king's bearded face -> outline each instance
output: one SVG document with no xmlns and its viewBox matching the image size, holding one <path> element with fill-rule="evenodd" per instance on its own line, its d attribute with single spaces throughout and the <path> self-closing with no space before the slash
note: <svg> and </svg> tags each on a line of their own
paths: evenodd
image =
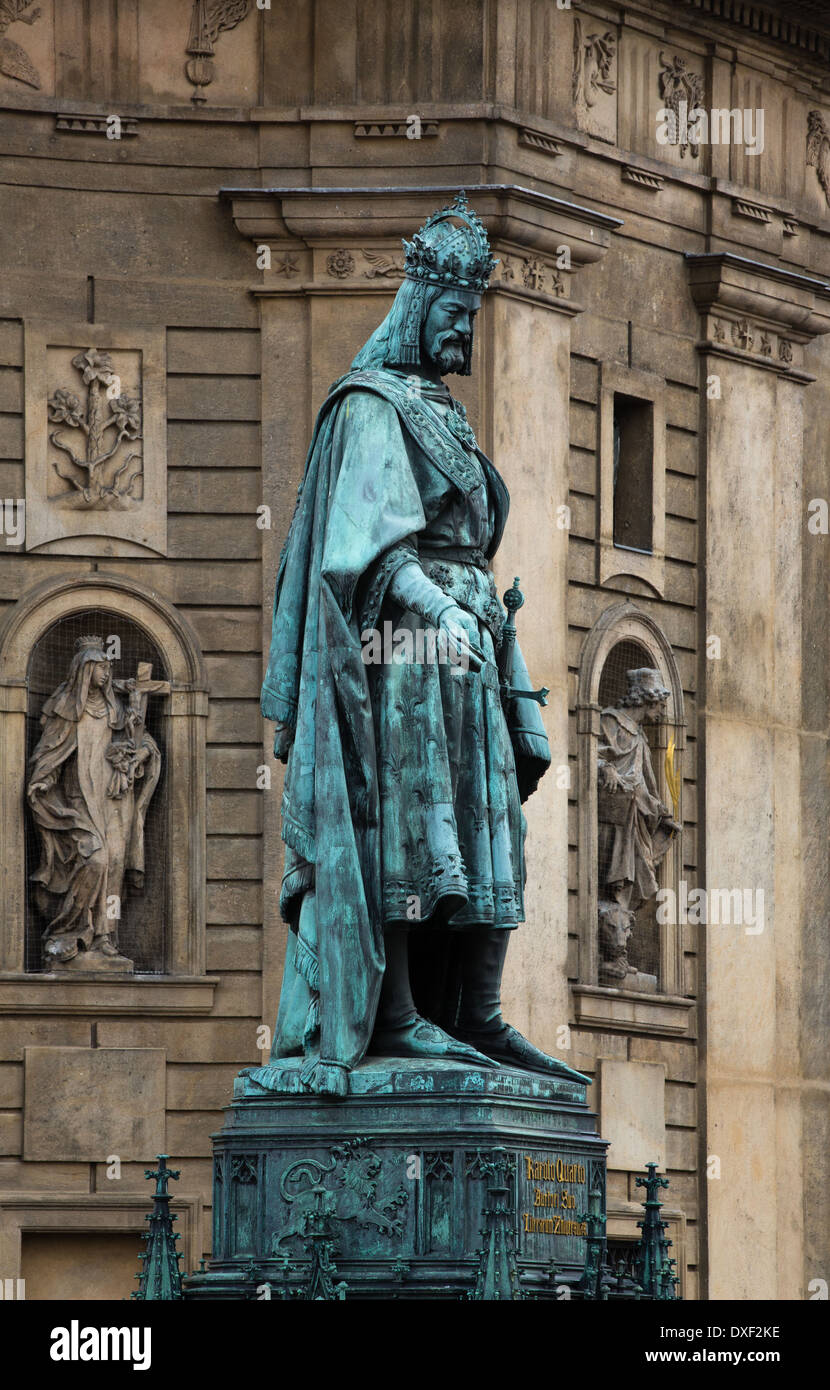
<svg viewBox="0 0 830 1390">
<path fill-rule="evenodd" d="M 421 350 L 424 357 L 435 365 L 441 375 L 462 372 L 471 345 L 474 320 L 480 306 L 481 296 L 471 291 L 447 288 L 439 294 L 429 308 L 421 330 Z"/>
</svg>

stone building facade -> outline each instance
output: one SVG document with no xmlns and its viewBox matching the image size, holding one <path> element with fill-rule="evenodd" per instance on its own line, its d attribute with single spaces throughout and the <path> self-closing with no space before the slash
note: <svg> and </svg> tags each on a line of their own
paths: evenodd
<svg viewBox="0 0 830 1390">
<path fill-rule="evenodd" d="M 685 1298 L 804 1299 L 830 1264 L 827 951 L 830 692 L 826 436 L 830 405 L 830 16 L 824 3 L 632 0 L 318 0 L 313 4 L 165 0 L 48 0 L 4 6 L 1 39 L 0 459 L 4 523 L 0 564 L 0 867 L 0 1277 L 25 1277 L 28 1297 L 121 1297 L 130 1289 L 148 1197 L 143 1167 L 162 1150 L 182 1173 L 176 1194 L 186 1269 L 210 1253 L 211 1142 L 238 1068 L 260 1059 L 275 1013 L 281 972 L 279 779 L 258 705 L 276 569 L 316 409 L 388 306 L 403 273 L 401 242 L 462 185 L 487 226 L 499 265 L 480 315 L 472 376 L 453 385 L 512 492 L 511 522 L 496 567 L 501 588 L 518 572 L 528 601 L 519 621 L 531 674 L 551 690 L 546 718 L 555 767 L 529 804 L 528 916 L 508 959 L 508 1016 L 540 1045 L 589 1073 L 609 1152 L 608 1236 L 622 1248 L 637 1237 L 637 1171 L 654 1158 L 671 1178 L 667 1209 Z M 91 632 L 120 642 L 119 677 L 148 662 L 170 692 L 149 697 L 147 725 L 162 750 L 163 775 L 145 821 L 145 892 L 126 900 L 123 925 L 136 973 L 98 978 L 44 973 L 25 784 L 44 699 L 64 678 L 75 639 Z M 675 770 L 682 828 L 659 872 L 680 910 L 636 926 L 637 989 L 607 983 L 598 943 L 596 766 L 600 716 L 630 666 L 657 667 L 671 695 L 652 753 L 664 797 Z M 119 389 L 106 397 L 115 422 L 104 442 L 81 438 L 103 353 Z M 82 494 L 116 435 L 107 499 Z M 695 922 L 691 893 L 707 891 L 709 924 Z"/>
</svg>

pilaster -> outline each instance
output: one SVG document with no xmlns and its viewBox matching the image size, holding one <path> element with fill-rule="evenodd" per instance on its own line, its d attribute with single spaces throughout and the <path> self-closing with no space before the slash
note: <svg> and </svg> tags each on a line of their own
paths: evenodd
<svg viewBox="0 0 830 1390">
<path fill-rule="evenodd" d="M 801 816 L 802 551 L 807 541 L 807 499 L 802 495 L 804 386 L 814 379 L 805 369 L 804 350 L 812 338 L 830 330 L 830 289 L 822 282 L 728 253 L 687 256 L 691 292 L 702 316 L 700 334 L 702 435 L 705 440 L 702 567 L 706 587 L 700 639 L 700 729 L 704 751 L 706 805 L 701 877 L 708 894 L 709 924 L 705 931 L 707 1162 L 718 1162 L 707 1186 L 710 1231 L 729 1223 L 731 1239 L 710 1242 L 710 1299 L 803 1299 L 802 1174 L 812 1158 L 801 1150 L 800 1046 L 801 932 L 808 930 L 810 889 L 801 866 L 803 839 L 819 832 Z M 715 893 L 729 894 L 733 911 L 714 922 Z"/>
</svg>

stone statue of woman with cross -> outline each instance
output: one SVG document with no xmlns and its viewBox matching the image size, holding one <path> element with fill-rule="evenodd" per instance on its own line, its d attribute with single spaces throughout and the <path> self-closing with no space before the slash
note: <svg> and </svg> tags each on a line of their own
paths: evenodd
<svg viewBox="0 0 830 1390">
<path fill-rule="evenodd" d="M 134 964 L 118 950 L 118 933 L 125 877 L 133 891 L 143 891 L 145 866 L 144 820 L 161 772 L 161 750 L 145 727 L 148 696 L 170 692 L 168 681 L 151 679 L 151 663 L 138 663 L 136 677 L 113 681 L 110 660 L 99 636 L 79 637 L 66 680 L 46 699 L 41 716 L 43 731 L 30 760 L 27 798 L 41 838 L 42 860 L 32 877 L 38 906 L 48 920 L 42 940 L 46 969 L 131 974 Z"/>
</svg>

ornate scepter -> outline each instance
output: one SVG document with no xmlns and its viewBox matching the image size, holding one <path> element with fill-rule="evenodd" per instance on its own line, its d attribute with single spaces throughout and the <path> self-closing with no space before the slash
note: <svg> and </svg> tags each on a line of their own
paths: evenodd
<svg viewBox="0 0 830 1390">
<path fill-rule="evenodd" d="M 549 689 L 543 686 L 537 690 L 522 690 L 514 688 L 509 684 L 516 638 L 515 612 L 524 604 L 524 596 L 519 587 L 519 578 L 515 576 L 512 587 L 504 593 L 503 601 L 508 614 L 502 629 L 502 636 L 498 659 L 498 666 L 502 699 L 506 702 L 516 698 L 532 699 L 542 706 L 546 706 Z"/>
</svg>

